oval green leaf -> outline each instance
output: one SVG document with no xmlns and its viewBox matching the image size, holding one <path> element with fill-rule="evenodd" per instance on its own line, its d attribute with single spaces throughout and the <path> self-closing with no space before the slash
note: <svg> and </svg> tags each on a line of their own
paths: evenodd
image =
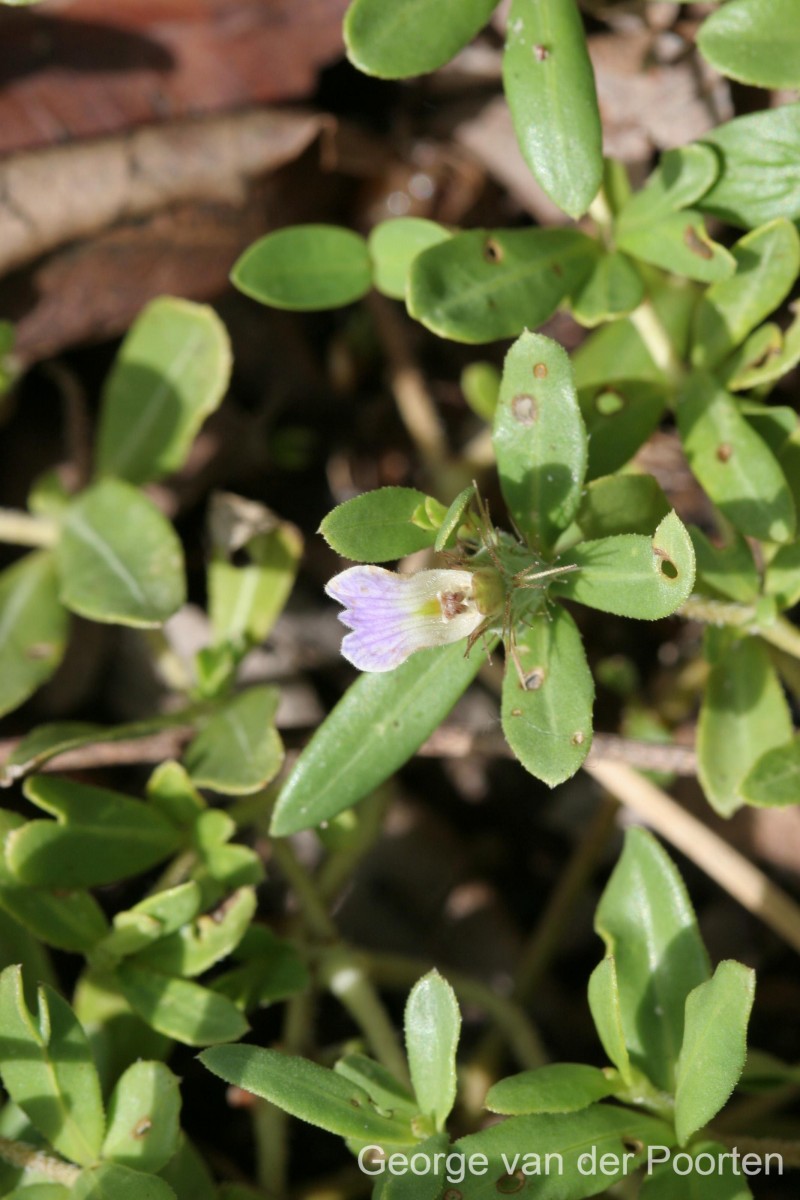
<svg viewBox="0 0 800 1200">
<path fill-rule="evenodd" d="M 408 1124 L 380 1115 L 363 1089 L 337 1073 L 305 1059 L 250 1045 L 211 1048 L 200 1055 L 200 1061 L 211 1071 L 226 1081 L 271 1102 L 297 1118 L 343 1137 L 369 1141 L 408 1144 L 414 1140 Z"/>
<path fill-rule="evenodd" d="M 680 1144 L 685 1145 L 691 1135 L 708 1123 L 727 1102 L 743 1070 L 746 1053 L 746 1032 L 755 992 L 755 975 L 752 970 L 735 961 L 724 961 L 718 966 L 712 978 L 696 987 L 686 999 L 684 1039 L 677 1065 L 675 1099 L 675 1128 Z"/>
<path fill-rule="evenodd" d="M 401 300 L 405 297 L 410 269 L 414 260 L 422 251 L 450 237 L 450 232 L 434 221 L 415 217 L 406 217 L 387 220 L 373 227 L 368 239 L 368 246 L 373 264 L 374 282 L 377 289 L 390 298 Z"/>
<path fill-rule="evenodd" d="M 502 723 L 505 736 L 519 761 L 534 776 L 553 787 L 574 775 L 586 757 L 591 745 L 594 684 L 586 659 L 580 634 L 571 616 L 558 604 L 549 612 L 534 619 L 530 628 L 517 635 L 516 651 L 526 682 L 525 689 L 511 661 L 506 664 L 502 697 Z"/>
<path fill-rule="evenodd" d="M 735 400 L 711 375 L 696 372 L 690 379 L 679 402 L 677 420 L 687 458 L 693 471 L 713 501 L 727 519 L 744 534 L 763 540 L 785 542 L 793 536 L 796 523 L 794 500 L 785 476 L 774 454 L 742 415 Z"/>
<path fill-rule="evenodd" d="M 108 1127 L 102 1150 L 103 1158 L 138 1170 L 156 1173 L 167 1164 L 179 1149 L 181 1100 L 178 1079 L 163 1063 L 140 1060 L 131 1065 L 119 1079 L 110 1097 L 108 1109 Z"/>
<path fill-rule="evenodd" d="M 593 328 L 606 322 L 616 320 L 629 314 L 643 301 L 645 293 L 643 281 L 635 266 L 625 254 L 618 251 L 602 255 L 584 286 L 578 290 L 571 302 L 572 315 L 584 327 Z"/>
<path fill-rule="evenodd" d="M 619 988 L 620 1012 L 625 1041 L 632 1064 L 661 1088 L 672 1091 L 676 1064 L 683 1041 L 685 1000 L 691 991 L 710 977 L 708 958 L 688 895 L 678 871 L 657 841 L 641 828 L 628 831 L 623 852 L 595 911 L 595 928 L 605 942 L 608 953 L 614 957 Z"/>
<path fill-rule="evenodd" d="M 531 1070 L 503 1079 L 489 1090 L 484 1105 L 492 1112 L 507 1115 L 522 1115 L 540 1113 L 563 1113 L 579 1111 L 614 1093 L 616 1084 L 597 1068 L 582 1064 L 558 1063 Z"/>
<path fill-rule="evenodd" d="M 671 512 L 660 522 L 652 538 L 635 534 L 625 534 L 583 543 L 570 549 L 563 559 L 579 568 L 552 583 L 553 591 L 594 608 L 622 616 L 650 620 L 660 619 L 676 611 L 691 593 L 695 576 L 694 550 L 687 530 L 675 513 Z"/>
<path fill-rule="evenodd" d="M 697 45 L 705 59 L 719 72 L 742 83 L 767 88 L 800 88 L 800 15 L 796 0 L 731 0 L 708 17 L 698 34 Z"/>
<path fill-rule="evenodd" d="M 366 74 L 393 79 L 428 73 L 445 64 L 474 37 L 489 19 L 499 0 L 395 0 L 389 5 L 383 0 L 353 0 L 347 12 L 344 24 L 344 33 L 348 56 L 353 65 Z"/>
<path fill-rule="evenodd" d="M 114 973 L 114 979 L 134 1012 L 157 1031 L 186 1045 L 203 1046 L 240 1039 L 250 1027 L 240 1011 L 227 997 L 191 981 L 166 975 L 132 961 L 121 964 Z"/>
<path fill-rule="evenodd" d="M 384 487 L 356 496 L 333 509 L 322 521 L 319 531 L 338 554 L 353 561 L 378 563 L 394 560 L 432 546 L 436 538 L 436 529 L 424 528 L 415 522 L 416 511 L 429 499 L 425 494 L 413 488 L 397 487 Z"/>
<path fill-rule="evenodd" d="M 793 221 L 800 219 L 800 103 L 792 103 L 740 117 L 716 128 L 704 136 L 704 142 L 715 148 L 722 158 L 722 170 L 715 184 L 697 203 L 705 211 L 739 227 L 754 228 L 780 217 Z"/>
<path fill-rule="evenodd" d="M 137 318 L 123 342 L 104 386 L 98 438 L 97 474 L 117 476 L 139 485 L 178 470 L 184 464 L 196 435 L 206 417 L 218 407 L 225 394 L 231 371 L 231 349 L 226 329 L 214 311 L 207 306 L 172 297 L 162 297 L 151 302 Z"/>
<path fill-rule="evenodd" d="M 608 954 L 591 973 L 588 986 L 588 1002 L 597 1034 L 610 1061 L 617 1067 L 623 1080 L 629 1085 L 632 1080 L 631 1064 L 625 1039 L 620 993 L 615 958 Z"/>
<path fill-rule="evenodd" d="M 577 399 L 569 357 L 558 343 L 540 335 L 525 332 L 510 349 L 504 363 L 500 397 L 494 420 L 493 440 L 503 496 L 517 525 L 541 547 L 546 548 L 555 542 L 560 532 L 570 523 L 579 505 L 587 458 L 587 438 Z"/>
<path fill-rule="evenodd" d="M 451 986 L 435 969 L 419 980 L 410 992 L 405 1011 L 404 1028 L 410 1075 L 415 1095 L 421 1112 L 434 1120 L 437 1131 L 443 1130 L 456 1098 L 456 1054 L 461 1030 L 461 1015 L 457 999 Z"/>
<path fill-rule="evenodd" d="M 786 807 L 800 804 L 800 736 L 795 736 L 791 741 L 766 752 L 758 759 L 745 778 L 741 788 L 742 795 L 747 804 L 762 807 Z"/>
<path fill-rule="evenodd" d="M 198 787 L 206 788 L 228 795 L 246 795 L 258 791 L 274 778 L 283 763 L 283 744 L 273 722 L 280 698 L 277 689 L 270 687 L 253 687 L 231 700 L 213 715 L 185 752 L 184 761 L 192 781 Z"/>
<path fill-rule="evenodd" d="M 172 526 L 149 499 L 133 486 L 120 480 L 108 479 L 90 488 L 69 506 L 57 550 L 57 558 L 61 582 L 61 599 L 68 608 L 93 620 L 139 627 L 159 626 L 183 604 L 186 590 L 182 548 Z"/>
<path fill-rule="evenodd" d="M 577 219 L 587 210 L 598 191 L 603 177 L 602 132 L 593 71 L 588 53 L 583 23 L 575 0 L 539 0 L 535 5 L 526 0 L 514 0 L 509 13 L 503 68 L 504 88 L 523 157 L 546 194 L 569 215 Z"/>
<path fill-rule="evenodd" d="M 53 556 L 46 552 L 37 552 L 26 556 L 0 574 L 0 715 L 7 713 L 21 704 L 54 673 L 64 654 L 68 630 L 68 615 L 60 601 L 57 575 Z"/>
<path fill-rule="evenodd" d="M 439 336 L 466 343 L 479 343 L 517 336 L 527 327 L 536 327 L 548 320 L 567 296 L 582 287 L 594 267 L 599 251 L 594 241 L 572 229 L 523 229 L 519 230 L 476 230 L 460 233 L 418 255 L 412 264 L 407 301 L 410 314 Z"/>
<path fill-rule="evenodd" d="M 322 823 L 367 796 L 410 758 L 451 709 L 478 672 L 484 659 L 478 647 L 466 658 L 462 643 L 417 652 L 392 672 L 362 675 L 348 690 L 302 752 L 276 803 L 271 826 L 272 836 L 284 836 Z"/>
<path fill-rule="evenodd" d="M 372 269 L 366 242 L 357 234 L 341 227 L 319 224 L 309 224 L 289 227 L 263 237 L 248 248 L 235 264 L 231 276 L 233 284 L 246 295 L 264 304 L 283 309 L 306 311 L 316 311 L 340 307 L 360 299 L 369 291 L 372 281 Z"/>
</svg>

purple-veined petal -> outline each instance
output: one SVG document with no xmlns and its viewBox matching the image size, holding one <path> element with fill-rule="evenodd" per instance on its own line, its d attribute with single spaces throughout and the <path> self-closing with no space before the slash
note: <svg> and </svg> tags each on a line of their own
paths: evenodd
<svg viewBox="0 0 800 1200">
<path fill-rule="evenodd" d="M 342 572 L 329 582 L 325 591 L 346 607 L 339 619 L 352 630 L 343 640 L 342 653 L 358 669 L 375 672 L 393 670 L 414 651 L 455 642 L 470 635 L 484 619 L 476 604 L 472 591 L 472 573 L 460 570 L 435 569 L 404 576 L 374 565 L 360 565 Z"/>
</svg>

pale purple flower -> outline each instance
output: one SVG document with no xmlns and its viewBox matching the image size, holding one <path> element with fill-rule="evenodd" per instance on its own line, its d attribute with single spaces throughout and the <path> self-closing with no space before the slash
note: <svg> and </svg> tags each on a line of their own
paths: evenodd
<svg viewBox="0 0 800 1200">
<path fill-rule="evenodd" d="M 423 570 L 409 575 L 401 575 L 374 565 L 358 565 L 341 572 L 327 584 L 326 593 L 345 606 L 338 618 L 352 630 L 343 640 L 342 655 L 362 671 L 383 672 L 394 669 L 415 651 L 456 642 L 471 635 L 485 619 L 474 594 L 474 575 L 470 571 L 446 569 Z"/>
</svg>

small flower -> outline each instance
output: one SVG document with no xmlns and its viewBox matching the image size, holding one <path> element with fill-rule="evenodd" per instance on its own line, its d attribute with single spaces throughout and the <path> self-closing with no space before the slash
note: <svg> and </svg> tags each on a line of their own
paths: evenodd
<svg viewBox="0 0 800 1200">
<path fill-rule="evenodd" d="M 448 569 L 425 570 L 409 575 L 401 575 L 373 565 L 362 565 L 349 568 L 332 579 L 326 587 L 326 593 L 346 607 L 338 618 L 352 630 L 343 640 L 342 653 L 358 670 L 384 672 L 394 669 L 415 651 L 453 643 L 472 635 L 486 619 L 485 605 L 476 593 L 476 575 L 471 571 Z"/>
</svg>

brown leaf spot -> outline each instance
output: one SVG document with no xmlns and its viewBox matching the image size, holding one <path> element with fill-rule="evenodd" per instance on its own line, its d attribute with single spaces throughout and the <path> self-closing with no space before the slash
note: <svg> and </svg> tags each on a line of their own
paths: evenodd
<svg viewBox="0 0 800 1200">
<path fill-rule="evenodd" d="M 523 425 L 528 426 L 532 425 L 538 417 L 538 406 L 534 396 L 527 394 L 519 394 L 512 399 L 512 413 L 517 422 Z"/>
<path fill-rule="evenodd" d="M 541 379 L 548 377 L 548 369 L 545 363 L 539 362 L 534 365 L 533 370 L 534 378 Z"/>
<path fill-rule="evenodd" d="M 524 1188 L 526 1180 L 523 1171 L 519 1170 L 512 1174 L 502 1175 L 496 1182 L 495 1186 L 497 1191 L 502 1194 L 515 1194 L 519 1192 Z"/>
<path fill-rule="evenodd" d="M 719 461 L 724 464 L 728 462 L 733 455 L 733 447 L 728 443 L 721 443 L 716 450 L 716 456 Z"/>
<path fill-rule="evenodd" d="M 134 1125 L 132 1132 L 132 1136 L 137 1139 L 144 1137 L 152 1128 L 152 1120 L 148 1117 L 143 1117 Z"/>
<path fill-rule="evenodd" d="M 576 731 L 572 736 L 571 741 L 573 745 L 578 746 L 582 745 L 585 740 L 585 734 L 581 731 Z"/>
<path fill-rule="evenodd" d="M 690 251 L 706 261 L 713 259 L 714 256 L 712 248 L 699 236 L 693 226 L 687 225 L 684 231 L 684 243 Z"/>
<path fill-rule="evenodd" d="M 544 44 L 534 44 L 533 49 L 534 56 L 538 62 L 546 61 L 550 56 L 551 51 Z"/>
<path fill-rule="evenodd" d="M 489 237 L 484 244 L 483 255 L 486 261 L 492 263 L 499 263 L 503 261 L 504 256 L 504 252 L 501 246 L 496 239 Z"/>
<path fill-rule="evenodd" d="M 525 677 L 525 691 L 535 691 L 541 688 L 545 680 L 545 670 L 541 667 L 536 667 Z"/>
<path fill-rule="evenodd" d="M 523 710 L 518 708 L 511 709 L 511 717 L 521 717 L 523 714 Z"/>
</svg>

